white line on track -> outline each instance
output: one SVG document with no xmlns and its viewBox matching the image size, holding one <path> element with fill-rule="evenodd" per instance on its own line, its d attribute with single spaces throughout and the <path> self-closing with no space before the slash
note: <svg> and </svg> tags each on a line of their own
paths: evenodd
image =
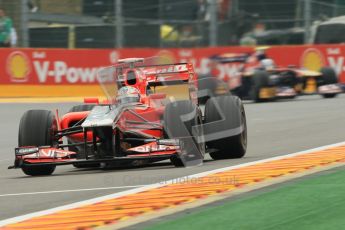
<svg viewBox="0 0 345 230">
<path fill-rule="evenodd" d="M 0 197 L 16 196 L 31 195 L 47 194 L 58 193 L 78 192 L 87 191 L 107 190 L 119 189 L 130 188 L 135 188 L 143 186 L 146 186 L 144 185 L 134 185 L 132 186 L 127 186 L 109 187 L 92 188 L 84 189 L 66 190 L 45 191 L 37 192 L 18 193 L 2 194 L 0 194 Z"/>
<path fill-rule="evenodd" d="M 108 195 L 86 200 L 45 210 L 31 213 L 7 219 L 0 221 L 0 227 L 10 224 L 16 223 L 33 218 L 54 213 L 87 205 L 89 205 L 107 200 L 121 197 L 127 195 L 134 194 L 140 192 L 145 191 L 156 188 L 162 187 L 168 184 L 173 184 L 179 181 L 183 181 L 186 177 L 190 179 L 193 178 L 198 178 L 206 176 L 212 174 L 226 171 L 243 167 L 271 161 L 293 157 L 299 155 L 306 154 L 334 147 L 345 145 L 345 142 L 341 142 L 333 144 L 311 149 L 304 151 L 289 154 L 265 159 L 227 167 L 204 172 L 192 175 L 187 175 L 183 177 L 177 178 L 167 181 L 163 183 L 161 182 L 132 189 Z"/>
</svg>

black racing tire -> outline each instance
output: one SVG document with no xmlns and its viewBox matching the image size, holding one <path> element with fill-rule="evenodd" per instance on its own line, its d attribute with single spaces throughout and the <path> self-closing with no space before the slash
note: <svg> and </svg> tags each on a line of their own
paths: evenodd
<svg viewBox="0 0 345 230">
<path fill-rule="evenodd" d="M 192 127 L 196 125 L 201 125 L 202 120 L 201 118 L 201 114 L 198 109 L 196 105 L 194 105 L 191 101 L 178 101 L 170 103 L 166 105 L 163 120 L 164 118 L 164 135 L 168 138 L 177 139 L 192 135 Z M 194 137 L 192 138 L 198 149 L 204 158 L 205 148 L 205 144 L 203 140 L 203 133 L 198 135 L 202 138 L 201 142 Z M 170 159 L 172 164 L 176 167 L 181 167 L 185 165 L 179 156 L 175 156 Z M 182 122 L 180 116 L 187 114 L 191 114 L 195 111 L 194 117 L 187 121 Z M 194 149 L 189 142 L 184 144 L 186 144 L 185 148 L 186 152 L 190 153 Z M 188 133 L 186 135 L 184 125 L 187 129 Z"/>
<path fill-rule="evenodd" d="M 330 93 L 326 94 L 322 94 L 322 97 L 325 98 L 333 98 L 337 96 L 337 94 L 335 93 Z"/>
<path fill-rule="evenodd" d="M 82 105 L 77 105 L 72 107 L 69 111 L 70 112 L 77 112 L 90 111 L 97 105 L 95 104 L 80 104 Z M 75 164 L 71 164 L 76 168 L 93 168 L 100 167 L 100 164 L 98 163 L 73 163 Z M 69 146 L 71 147 L 68 147 L 69 151 L 77 152 L 79 151 L 77 147 L 73 146 Z M 68 141 L 68 145 L 69 144 L 72 142 Z"/>
<path fill-rule="evenodd" d="M 205 106 L 205 128 L 206 144 L 208 148 L 219 150 L 215 152 L 210 152 L 210 156 L 215 160 L 237 158 L 241 158 L 245 155 L 247 147 L 247 131 L 245 110 L 241 101 L 237 96 L 220 96 L 209 99 Z M 222 138 L 218 137 L 212 137 L 215 139 L 209 140 L 207 139 L 210 134 L 216 134 L 223 135 L 231 130 L 241 133 L 230 136 L 226 136 Z M 219 121 L 224 120 L 224 123 Z"/>
<path fill-rule="evenodd" d="M 338 79 L 336 73 L 333 68 L 327 67 L 323 67 L 322 69 L 321 67 L 320 73 L 322 74 L 321 78 L 320 85 L 337 84 L 338 83 Z"/>
<path fill-rule="evenodd" d="M 261 102 L 265 100 L 259 97 L 260 90 L 265 87 L 268 87 L 269 85 L 269 75 L 266 71 L 262 70 L 256 70 L 253 75 L 252 77 L 252 81 L 250 93 L 250 98 L 255 102 Z"/>
<path fill-rule="evenodd" d="M 24 146 L 50 146 L 54 144 L 57 140 L 54 139 L 54 134 L 57 130 L 57 121 L 54 115 L 51 111 L 45 110 L 29 110 L 23 114 L 19 124 L 18 145 L 19 147 Z M 22 171 L 27 175 L 33 176 L 50 175 L 53 173 L 56 167 L 55 165 L 43 165 L 45 166 L 30 165 L 26 164 L 22 166 Z"/>
<path fill-rule="evenodd" d="M 338 79 L 336 73 L 333 68 L 329 67 L 322 67 L 320 71 L 322 75 L 321 75 L 320 79 L 321 78 L 318 82 L 318 86 L 333 84 L 337 84 L 338 83 Z M 326 94 L 322 94 L 322 97 L 327 98 L 333 98 L 338 94 L 334 93 L 328 93 Z"/>
</svg>

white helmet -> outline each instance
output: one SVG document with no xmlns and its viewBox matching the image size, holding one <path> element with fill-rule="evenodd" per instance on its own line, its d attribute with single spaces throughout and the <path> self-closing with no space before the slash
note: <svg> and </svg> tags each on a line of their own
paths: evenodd
<svg viewBox="0 0 345 230">
<path fill-rule="evenodd" d="M 274 61 L 271 59 L 266 58 L 266 59 L 261 60 L 261 63 L 262 67 L 266 69 L 266 70 L 273 69 L 274 69 L 275 65 Z"/>
<path fill-rule="evenodd" d="M 121 103 L 119 104 L 130 103 L 139 102 L 140 100 L 140 93 L 138 89 L 134 87 L 129 86 L 125 86 L 121 88 L 120 88 L 117 95 L 117 102 Z"/>
</svg>

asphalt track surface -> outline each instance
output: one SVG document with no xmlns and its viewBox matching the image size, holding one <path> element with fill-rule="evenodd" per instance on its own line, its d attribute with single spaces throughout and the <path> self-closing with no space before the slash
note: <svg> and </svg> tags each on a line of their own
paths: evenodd
<svg viewBox="0 0 345 230">
<path fill-rule="evenodd" d="M 156 163 L 148 167 L 103 170 L 99 169 L 88 170 L 84 169 L 76 169 L 71 166 L 59 166 L 52 176 L 38 177 L 25 176 L 20 170 L 8 170 L 7 166 L 13 163 L 13 150 L 17 143 L 18 126 L 21 115 L 28 109 L 60 109 L 60 114 L 64 113 L 75 104 L 71 103 L 61 104 L 57 103 L 47 104 L 36 103 L 28 104 L 0 104 L 0 114 L 1 118 L 0 131 L 0 220 L 47 209 L 105 195 L 127 190 L 137 186 L 146 185 L 215 169 L 291 153 L 334 143 L 345 141 L 345 94 L 333 99 L 323 99 L 319 96 L 306 96 L 300 97 L 295 100 L 254 104 L 249 102 L 244 104 L 247 115 L 249 144 L 246 156 L 241 159 L 232 160 L 214 161 L 207 158 L 203 166 L 187 168 L 175 168 L 167 162 Z"/>
</svg>

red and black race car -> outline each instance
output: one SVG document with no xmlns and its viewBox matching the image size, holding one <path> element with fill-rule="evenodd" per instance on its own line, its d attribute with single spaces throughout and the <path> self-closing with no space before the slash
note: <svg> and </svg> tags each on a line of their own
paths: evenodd
<svg viewBox="0 0 345 230">
<path fill-rule="evenodd" d="M 85 104 L 74 106 L 68 113 L 61 117 L 49 110 L 30 110 L 24 113 L 20 121 L 19 129 L 18 146 L 15 150 L 15 165 L 8 168 L 21 168 L 25 174 L 34 176 L 39 175 L 49 175 L 53 173 L 57 165 L 71 164 L 77 167 L 108 167 L 112 166 L 145 164 L 170 159 L 174 166 L 190 166 L 202 164 L 205 152 L 209 152 L 213 159 L 239 158 L 245 155 L 247 143 L 247 133 L 245 112 L 241 101 L 238 97 L 225 94 L 214 97 L 210 96 L 203 108 L 199 108 L 197 94 L 198 88 L 196 75 L 192 65 L 187 63 L 173 64 L 153 64 L 152 60 L 135 58 L 121 60 L 114 66 L 104 68 L 98 73 L 98 78 L 108 98 L 107 103 L 99 104 L 95 98 L 92 104 Z"/>
<path fill-rule="evenodd" d="M 281 67 L 275 65 L 274 61 L 266 55 L 265 50 L 269 47 L 258 47 L 256 51 L 250 54 L 244 53 L 224 53 L 210 57 L 211 65 L 211 74 L 200 76 L 204 79 L 214 77 L 227 83 L 229 88 L 233 94 L 237 95 L 243 99 L 253 100 L 257 102 L 269 99 L 284 98 L 293 98 L 300 94 L 312 94 L 317 93 L 326 98 L 332 98 L 343 91 L 338 83 L 338 79 L 334 70 L 329 67 L 324 67 L 318 71 L 312 71 L 299 68 L 295 66 Z M 210 84 L 205 81 L 205 85 Z"/>
</svg>

